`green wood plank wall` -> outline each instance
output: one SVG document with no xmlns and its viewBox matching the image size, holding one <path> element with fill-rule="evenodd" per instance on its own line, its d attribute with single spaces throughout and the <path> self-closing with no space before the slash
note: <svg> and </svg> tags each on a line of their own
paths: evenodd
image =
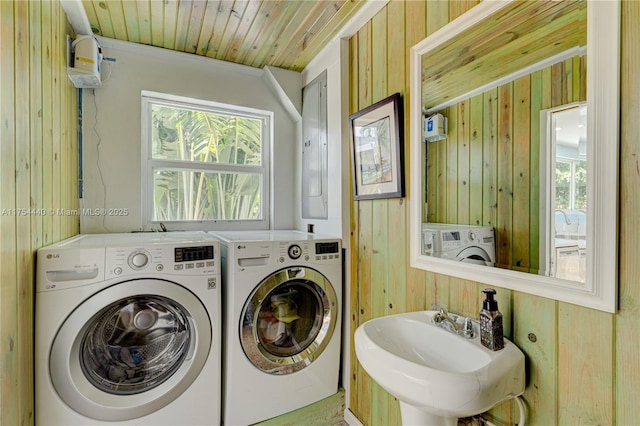
<svg viewBox="0 0 640 426">
<path fill-rule="evenodd" d="M 539 114 L 541 110 L 568 103 L 586 100 L 586 89 L 580 85 L 586 72 L 585 57 L 576 57 L 506 84 L 496 89 L 475 96 L 445 109 L 443 113 L 449 120 L 450 134 L 447 139 L 429 144 L 427 162 L 428 195 L 431 201 L 427 217 L 430 222 L 445 223 L 450 220 L 454 223 L 493 226 L 496 230 L 497 248 L 497 265 L 511 269 L 538 273 L 539 185 Z M 452 176 L 438 185 L 428 183 L 439 181 L 438 170 L 448 170 Z M 500 95 L 497 99 L 500 115 L 496 114 L 494 103 L 482 101 L 495 96 L 495 90 Z M 445 210 L 438 205 L 439 200 L 452 200 L 447 206 L 447 214 L 441 215 Z M 571 95 L 557 96 L 554 103 L 543 105 L 544 100 L 563 93 Z M 494 138 L 481 135 L 491 135 L 494 129 L 499 129 L 497 145 Z M 483 182 L 483 166 L 487 171 L 489 182 Z M 555 70 L 559 77 L 544 79 Z M 483 163 L 483 152 L 488 158 Z M 483 212 L 489 215 L 483 218 Z"/>
<path fill-rule="evenodd" d="M 612 409 L 619 425 L 637 423 L 640 418 L 640 409 L 636 393 L 640 387 L 640 337 L 638 332 L 640 325 L 640 251 L 638 243 L 640 236 L 640 176 L 638 170 L 638 158 L 640 152 L 640 83 L 637 78 L 640 73 L 640 29 L 638 23 L 640 12 L 640 2 L 624 1 L 622 13 L 622 30 L 621 103 L 620 190 L 619 231 L 619 314 L 613 318 L 614 329 L 613 334 L 614 344 L 611 349 L 614 355 L 614 378 L 613 382 L 615 399 Z"/>
<path fill-rule="evenodd" d="M 57 214 L 57 209 L 78 211 L 78 185 L 77 92 L 66 76 L 66 35 L 72 32 L 58 0 L 46 1 L 0 1 L 0 178 L 0 358 L 0 425 L 28 425 L 34 422 L 33 332 L 35 253 L 38 248 L 77 234 L 79 229 L 79 217 Z"/>
<path fill-rule="evenodd" d="M 528 411 L 527 425 L 634 425 L 640 423 L 640 409 L 637 393 L 640 388 L 640 289 L 640 247 L 637 242 L 640 238 L 640 175 L 637 171 L 640 152 L 640 85 L 637 76 L 640 71 L 640 2 L 624 0 L 622 6 L 621 138 L 619 265 L 620 310 L 614 315 L 513 291 L 499 290 L 498 300 L 505 317 L 505 332 L 527 355 L 527 386 L 524 397 Z M 535 185 L 528 186 L 528 180 L 534 180 L 540 161 L 534 141 L 539 139 L 539 131 L 534 125 L 522 132 L 512 130 L 509 122 L 523 120 L 542 109 L 584 98 L 584 78 L 574 72 L 585 65 L 575 58 L 457 105 L 449 126 L 456 144 L 428 144 L 429 155 L 439 159 L 429 163 L 436 177 L 428 181 L 430 201 L 437 197 L 438 210 L 428 214 L 490 224 L 515 234 L 528 242 L 516 248 L 504 247 L 504 256 L 521 260 L 522 268 L 537 268 L 536 229 L 528 229 L 514 213 L 504 222 L 491 203 L 483 203 L 482 211 L 471 208 L 476 176 L 483 176 L 482 192 L 499 201 L 500 173 L 515 177 L 512 188 L 521 198 L 503 201 L 532 211 L 540 195 Z M 408 210 L 404 199 L 353 201 L 351 223 L 353 255 L 352 283 L 351 332 L 366 319 L 388 314 L 425 309 L 435 302 L 465 315 L 478 315 L 482 284 L 413 269 L 408 266 Z M 397 91 L 403 95 L 405 110 L 410 96 L 409 85 L 408 53 L 411 46 L 475 5 L 475 1 L 392 1 L 350 40 L 350 112 L 355 112 Z M 366 425 L 399 425 L 398 401 L 383 390 L 361 369 L 352 351 L 350 409 Z M 518 423 L 518 409 L 508 401 L 491 411 L 493 420 L 501 425 Z M 479 165 L 477 157 L 481 155 L 495 163 L 503 163 L 507 171 L 497 173 Z M 464 159 L 464 165 L 454 167 L 441 161 L 451 155 Z M 422 188 L 412 188 L 407 180 L 407 193 L 414 197 Z M 409 137 L 405 131 L 405 156 L 409 155 Z M 481 116 L 472 112 L 481 106 L 486 112 Z M 460 182 L 460 172 L 469 176 L 468 181 Z M 557 87 L 561 90 L 543 91 L 541 87 Z M 452 184 L 451 191 L 434 191 Z M 461 205 L 465 210 L 461 215 L 457 210 Z M 405 115 L 405 130 L 410 121 Z M 503 143 L 508 134 L 508 147 Z"/>
</svg>

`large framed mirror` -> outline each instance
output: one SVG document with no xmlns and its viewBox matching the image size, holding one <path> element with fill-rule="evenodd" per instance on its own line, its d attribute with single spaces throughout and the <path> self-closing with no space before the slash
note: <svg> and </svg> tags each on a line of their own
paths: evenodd
<svg viewBox="0 0 640 426">
<path fill-rule="evenodd" d="M 530 1 L 484 1 L 411 48 L 410 144 L 410 254 L 413 267 L 615 313 L 617 306 L 617 233 L 619 125 L 619 69 L 620 7 L 619 1 Z"/>
</svg>

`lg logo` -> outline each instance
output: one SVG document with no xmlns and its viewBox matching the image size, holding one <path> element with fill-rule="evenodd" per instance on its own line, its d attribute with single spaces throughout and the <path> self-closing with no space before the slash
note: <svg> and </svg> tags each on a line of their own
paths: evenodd
<svg viewBox="0 0 640 426">
<path fill-rule="evenodd" d="M 45 257 L 48 259 L 56 259 L 60 257 L 60 255 L 58 254 L 49 254 Z"/>
</svg>

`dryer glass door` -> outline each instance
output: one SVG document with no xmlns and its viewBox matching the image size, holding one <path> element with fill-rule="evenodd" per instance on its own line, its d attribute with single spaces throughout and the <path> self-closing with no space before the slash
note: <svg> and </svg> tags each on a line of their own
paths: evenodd
<svg viewBox="0 0 640 426">
<path fill-rule="evenodd" d="M 275 288 L 264 301 L 259 305 L 257 330 L 257 338 L 268 352 L 275 356 L 282 357 L 293 356 L 305 349 L 314 341 L 321 327 L 324 314 L 324 307 L 320 296 L 313 286 L 306 282 L 291 282 Z"/>
<path fill-rule="evenodd" d="M 245 305 L 240 326 L 240 338 L 244 352 L 254 366 L 271 374 L 287 374 L 300 370 L 313 362 L 324 350 L 330 339 L 336 324 L 338 312 L 336 294 L 330 282 L 321 273 L 309 268 L 296 267 L 280 270 L 263 280 L 254 290 Z"/>
</svg>

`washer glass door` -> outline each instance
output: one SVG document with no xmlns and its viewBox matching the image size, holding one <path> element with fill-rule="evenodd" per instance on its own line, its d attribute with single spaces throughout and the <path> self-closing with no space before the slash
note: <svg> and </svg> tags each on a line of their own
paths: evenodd
<svg viewBox="0 0 640 426">
<path fill-rule="evenodd" d="M 64 402 L 75 411 L 88 417 L 103 421 L 120 421 L 134 419 L 156 412 L 180 396 L 195 380 L 205 364 L 211 348 L 212 332 L 211 320 L 200 299 L 184 287 L 176 283 L 157 279 L 138 279 L 118 283 L 95 294 L 78 306 L 65 321 L 54 338 L 49 359 L 49 370 L 54 388 Z"/>
<path fill-rule="evenodd" d="M 104 308 L 89 321 L 87 329 L 80 345 L 80 364 L 85 377 L 98 389 L 118 395 L 128 395 L 150 390 L 162 383 L 173 374 L 182 363 L 188 352 L 192 332 L 185 309 L 173 300 L 158 295 L 138 295 L 121 299 Z"/>
<path fill-rule="evenodd" d="M 338 309 L 336 295 L 332 285 L 322 274 L 310 268 L 292 267 L 275 272 L 260 283 L 254 290 L 245 304 L 241 320 L 240 329 L 241 344 L 246 355 L 252 364 L 261 370 L 273 374 L 288 374 L 303 369 L 317 358 L 329 343 L 337 321 Z"/>
<path fill-rule="evenodd" d="M 477 246 L 471 246 L 467 247 L 458 253 L 456 259 L 461 262 L 477 264 L 490 266 L 494 266 L 490 256 L 485 250 Z"/>
</svg>

